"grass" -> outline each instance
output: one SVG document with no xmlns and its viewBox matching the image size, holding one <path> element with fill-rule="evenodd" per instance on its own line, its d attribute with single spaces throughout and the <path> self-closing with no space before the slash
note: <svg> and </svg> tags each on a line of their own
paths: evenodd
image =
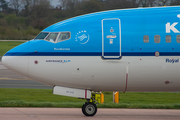
<svg viewBox="0 0 180 120">
<path fill-rule="evenodd" d="M 9 50 L 20 44 L 24 43 L 25 42 L 13 41 L 0 41 L 0 56 L 2 56 Z"/>
<path fill-rule="evenodd" d="M 49 107 L 70 108 L 80 108 L 86 101 L 82 99 L 75 98 L 62 96 L 54 95 L 52 94 L 52 90 L 46 89 L 16 89 L 0 88 L 0 107 Z M 125 93 L 120 93 L 120 101 L 118 104 L 111 102 L 113 101 L 112 92 L 103 92 L 105 97 L 105 102 L 104 104 L 100 104 L 99 103 L 98 108 L 144 108 L 165 109 L 180 109 L 180 93 L 142 93 L 140 92 L 136 93 L 128 92 L 124 94 Z"/>
</svg>

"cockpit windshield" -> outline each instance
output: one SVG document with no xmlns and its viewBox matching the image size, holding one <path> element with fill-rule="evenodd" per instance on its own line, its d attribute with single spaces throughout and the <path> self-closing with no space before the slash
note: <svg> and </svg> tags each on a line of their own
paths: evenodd
<svg viewBox="0 0 180 120">
<path fill-rule="evenodd" d="M 52 42 L 56 42 L 56 39 L 59 33 L 50 33 L 46 39 L 48 41 Z"/>
<path fill-rule="evenodd" d="M 65 41 L 66 40 L 70 39 L 70 32 L 61 32 L 61 34 L 60 34 L 58 39 L 57 42 Z"/>
<path fill-rule="evenodd" d="M 71 33 L 69 32 L 41 32 L 35 39 L 41 40 L 45 40 L 51 42 L 56 43 L 68 40 L 71 38 Z"/>
<path fill-rule="evenodd" d="M 47 32 L 42 32 L 34 39 L 45 39 L 46 37 L 49 33 Z"/>
</svg>

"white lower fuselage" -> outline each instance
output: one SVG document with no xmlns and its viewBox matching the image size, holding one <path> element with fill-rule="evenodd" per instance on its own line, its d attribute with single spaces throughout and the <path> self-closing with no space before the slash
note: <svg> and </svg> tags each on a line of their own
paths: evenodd
<svg viewBox="0 0 180 120">
<path fill-rule="evenodd" d="M 74 88 L 85 89 L 96 91 L 124 91 L 122 92 L 129 91 L 180 91 L 180 74 L 179 72 L 180 64 L 176 63 L 166 62 L 166 59 L 179 59 L 179 56 L 163 56 L 157 57 L 153 56 L 147 57 L 137 57 L 125 56 L 120 60 L 104 60 L 99 56 L 64 56 L 4 56 L 2 60 L 5 65 L 15 71 L 33 79 L 34 80 L 53 86 L 61 86 Z"/>
</svg>

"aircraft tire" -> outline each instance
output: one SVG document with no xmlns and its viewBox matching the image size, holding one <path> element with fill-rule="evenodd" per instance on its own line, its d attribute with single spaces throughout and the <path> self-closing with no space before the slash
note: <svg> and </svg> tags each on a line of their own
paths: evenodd
<svg viewBox="0 0 180 120">
<path fill-rule="evenodd" d="M 82 107 L 82 111 L 85 116 L 94 116 L 96 114 L 97 110 L 97 106 L 93 103 L 89 102 L 90 103 L 85 103 Z"/>
</svg>

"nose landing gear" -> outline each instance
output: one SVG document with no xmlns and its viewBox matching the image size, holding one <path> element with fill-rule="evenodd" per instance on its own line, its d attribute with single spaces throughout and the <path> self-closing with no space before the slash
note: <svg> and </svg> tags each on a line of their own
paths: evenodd
<svg viewBox="0 0 180 120">
<path fill-rule="evenodd" d="M 97 106 L 100 102 L 100 98 L 101 100 L 100 95 L 99 93 L 92 93 L 91 95 L 91 99 L 87 99 L 87 101 L 82 107 L 82 111 L 85 116 L 94 116 L 97 112 Z"/>
<path fill-rule="evenodd" d="M 82 107 L 82 111 L 85 116 L 94 116 L 95 115 L 97 111 L 97 107 L 96 104 L 95 104 L 91 102 L 86 102 Z"/>
</svg>

